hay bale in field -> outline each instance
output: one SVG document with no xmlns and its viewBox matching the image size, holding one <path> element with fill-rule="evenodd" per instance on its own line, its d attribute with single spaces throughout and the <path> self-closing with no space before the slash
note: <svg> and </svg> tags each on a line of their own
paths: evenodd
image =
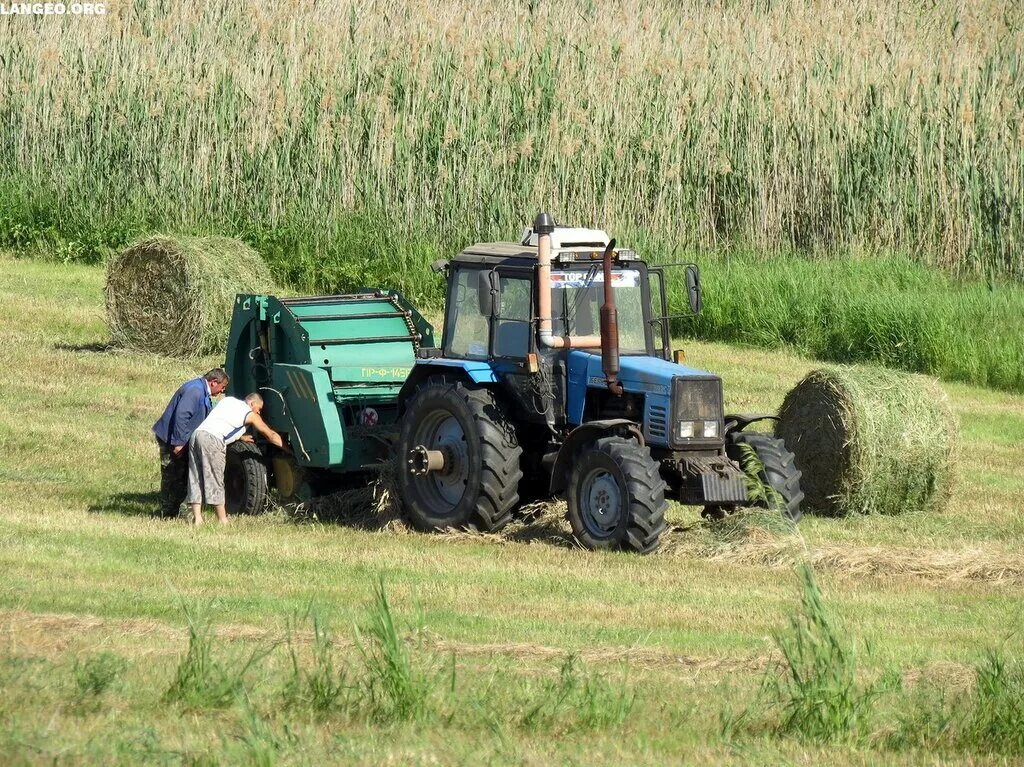
<svg viewBox="0 0 1024 767">
<path fill-rule="evenodd" d="M 824 514 L 877 513 L 887 514 L 941 509 L 948 500 L 955 471 L 958 425 L 945 393 L 935 379 L 866 366 L 831 366 L 810 372 L 784 399 L 776 432 L 795 454 L 807 508 Z"/>
<path fill-rule="evenodd" d="M 269 269 L 255 251 L 237 240 L 222 237 L 184 238 L 156 235 L 135 243 L 107 262 L 105 291 L 107 320 L 115 344 L 138 350 L 182 357 L 189 357 L 223 351 L 236 294 L 240 292 L 275 292 Z"/>
</svg>

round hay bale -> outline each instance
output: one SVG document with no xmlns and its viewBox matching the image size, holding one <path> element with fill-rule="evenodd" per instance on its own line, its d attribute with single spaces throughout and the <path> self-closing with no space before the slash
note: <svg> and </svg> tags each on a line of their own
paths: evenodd
<svg viewBox="0 0 1024 767">
<path fill-rule="evenodd" d="M 128 348 L 172 356 L 187 357 L 223 352 L 236 294 L 275 292 L 270 272 L 258 253 L 239 241 L 223 237 L 186 238 L 156 235 L 134 243 L 107 263 L 105 292 L 107 319 L 114 343 Z"/>
<path fill-rule="evenodd" d="M 805 508 L 825 514 L 838 516 L 856 513 L 892 514 L 941 509 L 949 499 L 955 470 L 959 426 L 944 391 L 934 379 L 874 367 L 854 366 L 831 366 L 811 372 L 785 396 L 775 432 L 794 453 L 797 466 L 802 472 L 801 487 L 805 494 Z"/>
</svg>

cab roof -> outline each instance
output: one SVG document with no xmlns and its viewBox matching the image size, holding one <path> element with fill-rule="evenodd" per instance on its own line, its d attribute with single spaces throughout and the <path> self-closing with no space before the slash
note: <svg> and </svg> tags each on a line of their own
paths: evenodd
<svg viewBox="0 0 1024 767">
<path fill-rule="evenodd" d="M 519 262 L 523 265 L 536 264 L 538 236 L 529 226 L 523 231 L 519 242 L 496 242 L 475 244 L 463 250 L 456 259 L 461 262 L 492 263 L 514 263 Z M 575 260 L 575 254 L 581 254 L 584 260 L 589 260 L 590 254 L 603 251 L 609 242 L 608 234 L 602 230 L 576 227 L 556 226 L 551 233 L 552 257 L 553 262 Z M 567 258 L 559 258 L 564 254 L 573 254 Z"/>
<path fill-rule="evenodd" d="M 458 254 L 454 260 L 461 263 L 475 263 L 487 265 L 503 264 L 507 265 L 533 267 L 537 262 L 537 248 L 535 244 L 526 244 L 510 242 L 476 243 L 466 248 Z M 552 247 L 552 264 L 580 261 L 592 261 L 600 258 L 607 243 Z M 637 259 L 636 253 L 627 249 L 616 249 L 615 254 L 616 261 L 629 261 Z"/>
</svg>

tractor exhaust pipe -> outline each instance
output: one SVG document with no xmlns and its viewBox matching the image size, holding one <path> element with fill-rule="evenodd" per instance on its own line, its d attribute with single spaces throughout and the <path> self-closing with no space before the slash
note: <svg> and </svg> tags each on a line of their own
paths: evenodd
<svg viewBox="0 0 1024 767">
<path fill-rule="evenodd" d="M 619 338 L 617 320 L 617 312 L 612 281 L 612 256 L 616 242 L 612 238 L 606 247 L 603 258 L 604 302 L 600 309 L 600 330 L 602 366 L 608 388 L 614 395 L 622 395 L 623 387 L 617 376 L 620 370 L 619 351 Z"/>
<path fill-rule="evenodd" d="M 547 212 L 540 212 L 533 223 L 533 230 L 538 236 L 538 335 L 541 345 L 550 348 L 579 348 L 596 349 L 602 347 L 601 336 L 554 336 L 552 324 L 551 288 L 551 235 L 554 229 L 554 220 Z"/>
</svg>

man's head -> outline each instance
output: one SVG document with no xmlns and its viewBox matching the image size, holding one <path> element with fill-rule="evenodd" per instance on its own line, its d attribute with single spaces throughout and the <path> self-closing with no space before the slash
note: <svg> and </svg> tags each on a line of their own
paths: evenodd
<svg viewBox="0 0 1024 767">
<path fill-rule="evenodd" d="M 216 368 L 207 372 L 204 377 L 209 387 L 212 396 L 217 396 L 223 393 L 228 385 L 229 379 L 224 370 L 220 368 Z"/>
<path fill-rule="evenodd" d="M 253 412 L 259 415 L 262 409 L 264 401 L 259 393 L 254 392 L 249 394 L 245 397 L 245 401 L 250 407 Z"/>
</svg>

